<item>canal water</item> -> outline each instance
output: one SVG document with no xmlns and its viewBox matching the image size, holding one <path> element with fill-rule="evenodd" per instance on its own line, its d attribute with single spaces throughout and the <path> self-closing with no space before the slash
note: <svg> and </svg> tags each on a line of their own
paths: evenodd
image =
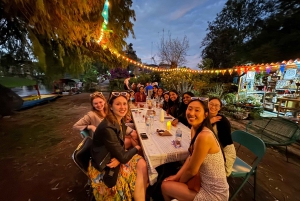
<svg viewBox="0 0 300 201">
<path fill-rule="evenodd" d="M 35 86 L 24 86 L 20 87 L 12 88 L 10 89 L 13 91 L 21 97 L 23 97 L 33 95 L 37 95 L 37 92 L 35 88 L 33 87 Z M 39 85 L 38 83 L 40 94 L 50 94 L 52 93 L 52 89 L 49 89 L 51 88 L 45 86 L 45 85 L 40 83 Z"/>
</svg>

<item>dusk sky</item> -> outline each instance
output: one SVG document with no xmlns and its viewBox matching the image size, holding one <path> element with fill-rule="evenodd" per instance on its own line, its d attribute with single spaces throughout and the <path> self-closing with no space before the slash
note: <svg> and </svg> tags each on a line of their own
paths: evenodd
<svg viewBox="0 0 300 201">
<path fill-rule="evenodd" d="M 222 9 L 227 0 L 187 0 L 183 1 L 177 0 L 133 0 L 133 4 L 132 9 L 134 9 L 136 14 L 136 20 L 133 27 L 136 39 L 133 39 L 131 35 L 126 41 L 133 44 L 133 48 L 136 52 L 137 56 L 142 59 L 142 62 L 150 64 L 153 63 L 150 57 L 154 56 L 157 64 L 161 61 L 158 56 L 158 45 L 163 35 L 163 29 L 165 37 L 166 37 L 169 31 L 174 39 L 178 37 L 181 42 L 185 34 L 189 41 L 189 47 L 186 66 L 194 69 L 198 69 L 197 65 L 201 60 L 201 52 L 200 45 L 207 32 L 206 31 L 208 25 L 208 21 L 213 21 L 218 13 L 222 10 Z M 151 53 L 151 48 L 152 50 L 152 56 Z"/>
</svg>

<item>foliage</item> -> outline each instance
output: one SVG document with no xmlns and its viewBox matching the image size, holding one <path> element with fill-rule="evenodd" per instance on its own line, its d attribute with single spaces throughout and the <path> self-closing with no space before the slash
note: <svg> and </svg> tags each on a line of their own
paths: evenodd
<svg viewBox="0 0 300 201">
<path fill-rule="evenodd" d="M 202 59 L 201 63 L 198 63 L 198 68 L 202 69 L 203 70 L 209 70 L 213 68 L 214 66 L 213 60 L 209 58 L 206 58 Z"/>
<path fill-rule="evenodd" d="M 128 71 L 127 70 L 127 69 L 122 68 L 118 67 L 110 70 L 111 78 L 110 78 L 111 80 L 115 79 L 126 78 L 130 76 Z"/>
<path fill-rule="evenodd" d="M 121 52 L 126 43 L 124 39 L 131 33 L 134 37 L 132 20 L 135 20 L 135 12 L 131 10 L 132 0 L 110 0 L 109 14 L 110 16 L 106 31 L 104 30 L 103 38 L 100 44 L 97 41 L 100 37 L 103 19 L 101 14 L 105 0 L 95 0 L 83 1 L 79 0 L 69 1 L 47 1 L 41 0 L 37 1 L 29 0 L 2 0 L 0 5 L 1 17 L 0 25 L 1 29 L 0 40 L 0 47 L 10 54 L 16 60 L 33 59 L 33 54 L 40 64 L 48 74 L 63 74 L 67 72 L 73 74 L 79 74 L 85 71 L 94 60 L 99 60 L 112 66 L 121 65 L 117 57 L 110 51 L 117 51 Z"/>
<path fill-rule="evenodd" d="M 154 71 L 150 73 L 151 81 L 152 82 L 156 82 L 160 83 L 161 81 L 161 73 L 159 72 Z"/>
<path fill-rule="evenodd" d="M 223 94 L 224 90 L 222 85 L 220 84 L 218 84 L 208 90 L 207 95 L 210 97 L 208 98 L 215 97 L 221 98 Z"/>
<path fill-rule="evenodd" d="M 97 80 L 98 72 L 96 68 L 97 67 L 92 66 L 88 69 L 87 69 L 83 77 L 84 84 L 85 88 L 86 91 L 90 91 L 90 89 L 95 85 L 92 83 L 97 83 Z"/>
<path fill-rule="evenodd" d="M 181 42 L 179 38 L 175 39 L 171 37 L 171 33 L 169 31 L 167 40 L 164 38 L 164 34 L 161 40 L 159 46 L 158 45 L 159 52 L 158 56 L 160 57 L 161 61 L 162 62 L 171 65 L 171 68 L 176 68 L 181 65 L 185 64 L 187 62 L 186 58 L 188 49 L 189 49 L 189 41 L 186 35 L 183 38 Z"/>
<path fill-rule="evenodd" d="M 208 58 L 212 59 L 215 67 L 228 68 L 238 64 L 245 63 L 250 59 L 246 52 L 246 43 L 260 33 L 264 18 L 269 17 L 272 12 L 274 7 L 273 0 L 247 0 L 243 1 L 235 0 L 228 0 L 220 13 L 218 13 L 214 21 L 208 23 L 208 33 L 202 42 L 201 47 L 204 47 L 202 54 L 203 58 Z"/>
<path fill-rule="evenodd" d="M 224 94 L 224 95 L 222 99 L 227 103 L 225 104 L 234 104 L 236 101 L 236 95 L 232 93 L 228 93 Z"/>
<path fill-rule="evenodd" d="M 192 91 L 193 87 L 193 84 L 195 80 L 199 79 L 198 75 L 193 73 L 189 73 L 180 71 L 174 71 L 170 72 L 163 72 L 161 75 L 161 81 L 164 89 L 168 90 L 175 89 L 181 94 L 187 91 Z"/>
<path fill-rule="evenodd" d="M 125 55 L 130 59 L 137 62 L 141 62 L 141 59 L 137 57 L 136 52 L 133 48 L 133 44 L 131 42 L 130 44 L 126 46 Z M 136 75 L 138 74 L 138 70 L 139 70 L 138 66 L 134 65 L 133 64 L 128 62 L 127 66 L 127 70 L 132 72 Z"/>
<path fill-rule="evenodd" d="M 140 83 L 144 85 L 148 82 L 151 82 L 151 78 L 150 74 L 142 73 L 137 77 L 137 83 Z"/>
<path fill-rule="evenodd" d="M 194 80 L 193 85 L 193 87 L 192 92 L 193 92 L 195 96 L 204 96 L 206 94 L 210 84 L 207 80 L 202 80 L 201 77 L 203 76 L 198 76 L 201 78 L 199 79 Z"/>
</svg>

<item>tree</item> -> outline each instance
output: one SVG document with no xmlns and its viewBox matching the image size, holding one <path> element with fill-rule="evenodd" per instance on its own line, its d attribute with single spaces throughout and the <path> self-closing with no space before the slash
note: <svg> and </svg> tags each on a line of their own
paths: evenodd
<svg viewBox="0 0 300 201">
<path fill-rule="evenodd" d="M 164 88 L 164 89 L 168 90 L 175 89 L 181 94 L 187 91 L 191 91 L 193 88 L 193 83 L 199 78 L 198 74 L 184 72 L 180 70 L 177 71 L 165 72 L 164 71 L 161 75 L 161 81 Z"/>
<path fill-rule="evenodd" d="M 213 22 L 209 22 L 208 28 L 208 32 L 201 44 L 201 47 L 204 48 L 202 52 L 202 57 L 212 59 L 215 67 L 224 68 L 230 68 L 235 65 L 245 63 L 248 59 L 245 43 L 260 33 L 261 29 L 261 24 L 263 24 L 263 20 L 270 15 L 274 8 L 274 4 L 273 0 L 266 1 L 264 0 L 246 0 L 242 1 L 238 0 L 228 0 L 224 7 Z"/>
<path fill-rule="evenodd" d="M 24 0 L 2 0 L 0 6 L 1 15 L 0 26 L 1 35 L 0 38 L 0 47 L 3 48 L 17 59 L 17 55 L 22 55 L 32 60 L 31 54 L 35 56 L 48 72 L 56 73 L 69 72 L 77 74 L 83 72 L 86 66 L 86 63 L 90 63 L 95 58 L 112 65 L 120 64 L 116 55 L 111 53 L 115 51 L 121 52 L 126 43 L 124 39 L 131 33 L 134 38 L 133 25 L 132 20 L 135 21 L 135 12 L 131 10 L 132 0 L 110 0 L 109 13 L 109 18 L 107 26 L 103 26 L 103 18 L 101 14 L 105 1 L 103 0 L 94 0 L 84 1 L 78 0 L 66 1 Z M 103 37 L 99 45 L 99 40 L 100 36 L 103 27 Z"/>
<path fill-rule="evenodd" d="M 133 48 L 133 44 L 131 42 L 127 47 L 125 51 L 125 55 L 130 59 L 134 61 L 139 62 L 141 63 L 141 59 L 137 57 L 136 52 Z M 129 63 L 126 70 L 131 71 L 136 75 L 138 74 L 138 70 L 139 68 L 137 66 L 130 63 Z"/>
<path fill-rule="evenodd" d="M 181 42 L 179 38 L 173 39 L 172 39 L 170 31 L 168 34 L 168 38 L 166 40 L 163 35 L 162 39 L 161 37 L 161 41 L 158 47 L 159 51 L 158 55 L 163 63 L 167 63 L 167 64 L 171 65 L 171 68 L 177 68 L 177 66 L 181 66 L 187 62 L 186 58 L 188 49 L 189 49 L 189 42 L 187 36 L 186 37 L 185 35 Z"/>
<path fill-rule="evenodd" d="M 295 0 L 289 1 L 277 0 L 275 5 L 275 9 L 271 16 L 265 19 L 264 23 L 262 24 L 260 33 L 258 34 L 246 43 L 247 53 L 254 63 L 266 63 L 280 61 L 288 59 L 294 59 L 299 57 L 300 35 L 300 26 L 298 22 L 300 18 L 300 2 Z"/>
</svg>

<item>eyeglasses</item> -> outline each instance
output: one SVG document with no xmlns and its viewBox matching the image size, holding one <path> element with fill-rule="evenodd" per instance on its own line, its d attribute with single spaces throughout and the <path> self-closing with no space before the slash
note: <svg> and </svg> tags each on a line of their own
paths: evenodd
<svg viewBox="0 0 300 201">
<path fill-rule="evenodd" d="M 191 100 L 199 100 L 204 102 L 209 100 L 209 98 L 205 97 L 191 97 Z"/>
<path fill-rule="evenodd" d="M 211 107 L 220 108 L 220 105 L 218 104 L 209 103 L 208 105 Z"/>
<path fill-rule="evenodd" d="M 119 95 L 126 96 L 127 94 L 127 92 L 112 92 L 112 95 L 115 96 L 121 96 Z"/>
<path fill-rule="evenodd" d="M 92 94 L 90 94 L 90 98 L 91 97 L 99 96 L 104 97 L 103 93 L 101 92 L 95 92 Z"/>
</svg>

